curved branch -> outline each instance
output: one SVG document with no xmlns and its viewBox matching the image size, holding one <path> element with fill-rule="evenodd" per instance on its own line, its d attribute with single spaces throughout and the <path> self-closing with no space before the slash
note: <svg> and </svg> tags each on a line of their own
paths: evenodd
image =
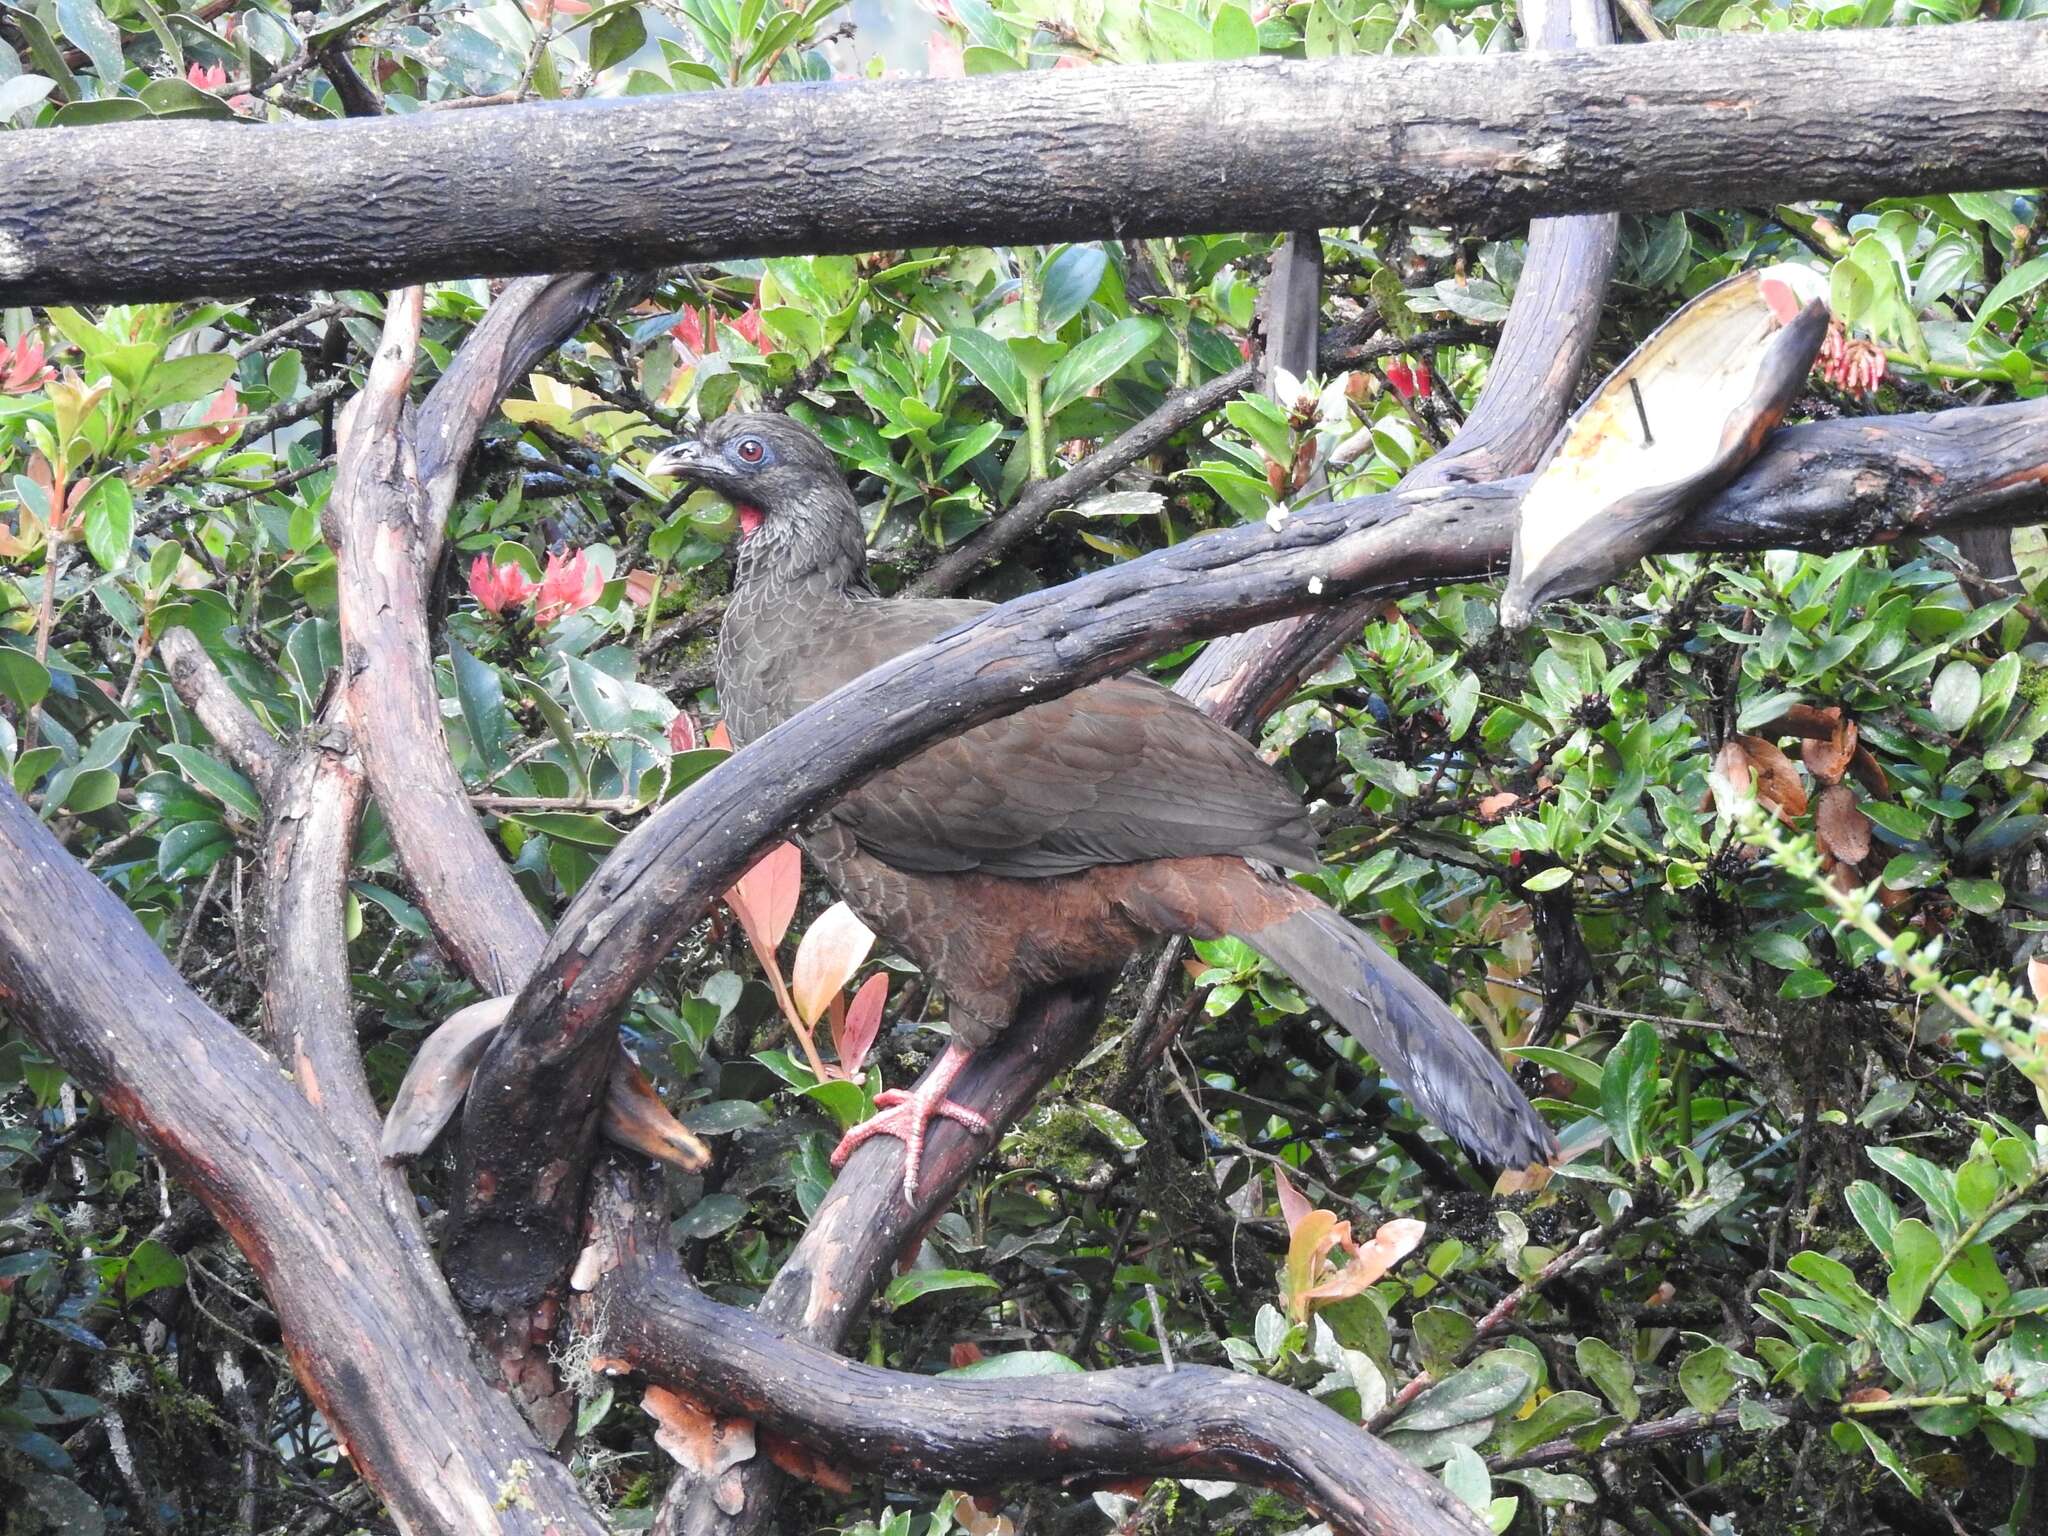
<svg viewBox="0 0 2048 1536">
<path fill-rule="evenodd" d="M 432 517 L 405 405 L 422 313 L 419 289 L 393 296 L 368 383 L 342 415 L 335 481 L 322 521 L 337 562 L 344 682 L 354 737 L 401 865 L 439 942 L 465 973 L 493 996 L 510 990 L 523 980 L 545 941 L 545 929 L 468 804 L 467 792 L 446 749 L 423 597 L 441 519 Z M 472 438 L 478 425 L 450 410 L 436 412 L 438 453 L 448 455 Z M 444 455 L 435 462 L 441 491 L 451 499 L 459 461 Z M 451 370 L 451 378 L 466 382 L 472 375 Z"/>
<path fill-rule="evenodd" d="M 1476 1536 L 1487 1528 L 1461 1501 L 1395 1451 L 1305 1395 L 1255 1376 L 1203 1366 L 1144 1368 L 989 1381 L 949 1381 L 857 1364 L 707 1298 L 688 1282 L 668 1242 L 664 1211 L 635 1202 L 629 1182 L 615 1168 L 599 1179 L 592 1205 L 592 1240 L 577 1278 L 591 1289 L 573 1304 L 603 1368 L 624 1368 L 737 1413 L 833 1461 L 930 1487 L 987 1488 L 1028 1481 L 1104 1481 L 1141 1475 L 1230 1479 L 1265 1487 L 1311 1508 L 1345 1536 Z"/>
<path fill-rule="evenodd" d="M 760 256 L 1354 224 L 1383 208 L 1469 229 L 1518 227 L 1532 217 L 1604 209 L 1656 210 L 2034 186 L 2048 180 L 2048 28 L 1995 21 L 1964 26 L 1774 34 L 1565 55 L 1258 60 L 767 88 L 274 126 L 150 121 L 0 138 L 0 305 L 399 285 L 426 279 Z M 241 215 L 231 221 L 188 193 L 228 162 L 239 166 Z M 560 166 L 605 167 L 605 174 L 562 179 Z"/>
<path fill-rule="evenodd" d="M 368 1201 L 355 1159 L 265 1053 L 196 997 L 119 899 L 72 859 L 13 791 L 0 784 L 0 1004 L 197 1194 L 254 1265 L 278 1316 L 295 1372 L 349 1455 L 408 1530 L 457 1536 L 483 1531 L 601 1535 L 604 1529 L 566 1469 L 553 1460 L 502 1396 L 486 1388 L 473 1368 L 451 1310 L 411 1280 L 408 1255 Z"/>
</svg>

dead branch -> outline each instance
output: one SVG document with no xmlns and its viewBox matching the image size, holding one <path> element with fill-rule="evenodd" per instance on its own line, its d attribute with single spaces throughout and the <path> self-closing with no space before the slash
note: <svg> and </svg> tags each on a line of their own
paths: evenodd
<svg viewBox="0 0 2048 1536">
<path fill-rule="evenodd" d="M 1486 1528 L 1460 1500 L 1381 1442 L 1299 1392 L 1241 1373 L 1194 1364 L 984 1381 L 950 1381 L 864 1366 L 709 1299 L 691 1285 L 666 1238 L 666 1209 L 636 1201 L 629 1182 L 615 1168 L 597 1179 L 592 1206 L 592 1238 L 578 1281 L 595 1287 L 575 1302 L 575 1315 L 603 1367 L 625 1369 L 749 1419 L 839 1465 L 934 1487 L 997 1488 L 1022 1480 L 1090 1483 L 1138 1476 L 1213 1477 L 1261 1485 L 1309 1507 L 1346 1536 L 1474 1536 Z M 735 1467 L 713 1477 L 728 1503 L 743 1495 Z"/>
<path fill-rule="evenodd" d="M 0 786 L 0 1005 L 201 1198 L 260 1274 L 302 1384 L 364 1475 L 410 1530 L 461 1536 L 480 1530 L 603 1533 L 566 1468 L 553 1461 L 506 1401 L 482 1383 L 449 1312 L 411 1279 L 408 1256 L 369 1199 L 357 1161 L 264 1052 L 197 999 L 119 898 L 72 859 L 13 791 Z"/>
<path fill-rule="evenodd" d="M 0 138 L 0 305 L 394 286 L 433 278 L 662 264 L 733 257 L 1357 224 L 1384 209 L 1473 229 L 1518 230 L 1532 217 L 1608 209 L 1643 211 L 2039 185 L 2048 180 L 2048 104 L 2030 83 L 2048 76 L 2048 28 L 2000 21 L 1967 26 L 1785 33 L 1563 54 L 1273 60 L 822 84 L 283 125 L 151 121 Z M 229 163 L 240 166 L 242 216 L 229 220 L 189 192 Z M 562 178 L 562 166 L 604 167 L 604 174 Z"/>
</svg>

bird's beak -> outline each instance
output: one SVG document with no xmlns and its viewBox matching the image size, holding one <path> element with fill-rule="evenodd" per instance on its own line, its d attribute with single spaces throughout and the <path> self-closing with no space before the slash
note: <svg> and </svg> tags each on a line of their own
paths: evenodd
<svg viewBox="0 0 2048 1536">
<path fill-rule="evenodd" d="M 659 452 L 646 465 L 643 472 L 650 477 L 673 477 L 703 482 L 717 471 L 717 463 L 698 440 L 685 437 Z"/>
</svg>

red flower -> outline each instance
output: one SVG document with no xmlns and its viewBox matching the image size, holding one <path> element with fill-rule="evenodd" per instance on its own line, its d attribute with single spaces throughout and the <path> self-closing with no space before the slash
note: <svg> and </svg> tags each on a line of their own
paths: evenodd
<svg viewBox="0 0 2048 1536">
<path fill-rule="evenodd" d="M 229 80 L 224 65 L 205 66 L 195 63 L 189 67 L 186 76 L 187 82 L 200 90 L 217 93 L 225 88 Z M 238 113 L 247 113 L 255 107 L 256 101 L 252 94 L 240 93 L 227 99 L 231 109 Z"/>
<path fill-rule="evenodd" d="M 589 561 L 587 551 L 579 550 L 566 558 L 558 554 L 551 554 L 539 588 L 535 610 L 535 623 L 544 627 L 593 603 L 602 591 L 603 579 L 599 571 Z"/>
<path fill-rule="evenodd" d="M 668 332 L 693 359 L 718 350 L 710 308 L 694 309 L 685 305 L 678 313 L 678 318 Z"/>
<path fill-rule="evenodd" d="M 523 573 L 517 562 L 508 561 L 493 567 L 487 555 L 479 554 L 469 570 L 468 583 L 471 593 L 484 610 L 496 616 L 525 604 L 540 587 Z"/>
<path fill-rule="evenodd" d="M 54 376 L 54 370 L 45 364 L 45 350 L 39 335 L 32 333 L 24 336 L 11 347 L 0 343 L 0 394 L 22 394 L 35 389 Z"/>
<path fill-rule="evenodd" d="M 1815 369 L 1827 382 L 1848 393 L 1866 395 L 1873 394 L 1887 375 L 1887 360 L 1882 349 L 1872 342 L 1848 338 L 1840 320 L 1832 320 L 1818 355 Z"/>
<path fill-rule="evenodd" d="M 758 299 L 738 316 L 727 322 L 734 331 L 759 349 L 763 343 L 763 325 L 761 308 Z"/>
<path fill-rule="evenodd" d="M 1402 360 L 1387 365 L 1386 376 L 1389 384 L 1403 401 L 1411 401 L 1430 392 L 1432 382 L 1430 370 L 1426 362 L 1418 361 L 1412 364 Z"/>
<path fill-rule="evenodd" d="M 961 77 L 965 75 L 964 58 L 964 43 L 946 32 L 934 32 L 927 39 L 927 75 L 934 77 Z"/>
</svg>

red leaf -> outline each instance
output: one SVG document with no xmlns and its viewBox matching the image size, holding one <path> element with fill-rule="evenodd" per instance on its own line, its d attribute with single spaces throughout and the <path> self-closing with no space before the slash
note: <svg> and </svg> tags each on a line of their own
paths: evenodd
<svg viewBox="0 0 2048 1536">
<path fill-rule="evenodd" d="M 886 972 L 877 971 L 862 984 L 846 1011 L 844 1024 L 834 1041 L 841 1069 L 850 1078 L 857 1076 L 878 1034 L 889 985 Z"/>
<path fill-rule="evenodd" d="M 773 957 L 793 918 L 801 889 L 801 855 L 793 843 L 784 842 L 771 847 L 725 894 L 726 903 L 733 910 L 765 966 L 773 964 Z"/>
<path fill-rule="evenodd" d="M 1292 1233 L 1312 1209 L 1310 1202 L 1294 1185 L 1282 1170 L 1276 1168 L 1274 1174 L 1277 1196 L 1288 1230 Z"/>
</svg>

